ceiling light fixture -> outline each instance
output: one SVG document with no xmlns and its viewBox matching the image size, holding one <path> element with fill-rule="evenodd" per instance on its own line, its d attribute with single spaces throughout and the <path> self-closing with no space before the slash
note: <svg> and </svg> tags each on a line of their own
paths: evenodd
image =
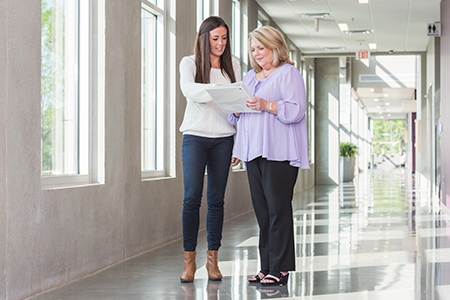
<svg viewBox="0 0 450 300">
<path fill-rule="evenodd" d="M 376 43 L 369 43 L 369 49 L 373 50 L 377 49 L 377 47 Z"/>
<path fill-rule="evenodd" d="M 384 104 L 387 106 L 390 105 L 388 102 Z"/>
<path fill-rule="evenodd" d="M 373 33 L 373 30 L 371 29 L 367 29 L 369 30 L 353 30 L 345 31 L 346 34 L 369 34 Z"/>
<path fill-rule="evenodd" d="M 375 97 L 374 101 L 377 102 L 380 100 L 376 98 Z"/>
<path fill-rule="evenodd" d="M 345 23 L 339 23 L 338 25 L 341 31 L 349 31 L 348 25 Z"/>
<path fill-rule="evenodd" d="M 331 16 L 331 13 L 306 13 L 298 15 L 303 18 L 326 18 Z"/>
<path fill-rule="evenodd" d="M 358 3 L 361 4 L 367 4 L 370 2 L 367 0 L 358 0 Z"/>
<path fill-rule="evenodd" d="M 347 48 L 345 47 L 323 47 L 322 50 L 326 51 L 330 51 L 343 50 L 347 50 Z"/>
</svg>

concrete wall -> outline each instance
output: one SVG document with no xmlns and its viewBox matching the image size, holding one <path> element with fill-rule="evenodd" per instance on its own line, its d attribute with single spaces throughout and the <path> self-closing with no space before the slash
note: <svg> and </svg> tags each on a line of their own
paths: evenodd
<svg viewBox="0 0 450 300">
<path fill-rule="evenodd" d="M 112 0 L 106 2 L 105 111 L 105 183 L 78 187 L 42 190 L 41 186 L 40 165 L 40 20 L 40 2 L 1 0 L 0 5 L 0 67 L 7 72 L 0 72 L 0 135 L 2 142 L 0 148 L 0 210 L 2 215 L 0 223 L 0 265 L 6 272 L 0 278 L 0 299 L 20 299 L 82 276 L 167 242 L 181 237 L 181 207 L 183 196 L 181 153 L 181 134 L 177 131 L 184 114 L 185 100 L 176 84 L 176 178 L 141 181 L 140 158 L 140 20 L 141 1 L 136 0 L 125 1 Z M 177 34 L 176 70 L 178 79 L 178 64 L 182 56 L 192 54 L 196 30 L 194 0 L 178 1 L 176 30 Z M 251 209 L 246 172 L 231 172 L 227 191 L 225 215 L 229 218 Z M 231 9 L 223 13 L 231 20 Z M 202 214 L 203 228 L 205 216 L 203 208 Z"/>
<path fill-rule="evenodd" d="M 0 268 L 4 270 L 0 280 L 0 299 L 21 299 L 83 276 L 140 253 L 181 237 L 181 218 L 183 191 L 181 152 L 182 136 L 178 129 L 182 121 L 186 102 L 178 85 L 178 64 L 183 56 L 192 54 L 196 31 L 195 0 L 177 1 L 175 31 L 177 48 L 174 68 L 177 83 L 173 83 L 176 102 L 175 113 L 175 177 L 142 181 L 140 163 L 140 18 L 141 4 L 139 0 L 107 0 L 105 10 L 105 85 L 104 114 L 105 150 L 104 183 L 55 189 L 43 189 L 41 185 L 41 157 L 40 57 L 41 41 L 40 37 L 41 1 L 23 1 L 0 0 L 0 71 L 0 108 L 0 213 Z M 225 200 L 225 217 L 229 218 L 252 209 L 246 171 L 231 172 Z M 314 185 L 313 171 L 301 170 L 296 190 L 301 190 Z M 220 2 L 220 13 L 231 27 L 231 0 L 224 0 Z M 257 8 L 255 0 L 248 0 L 249 24 L 256 24 Z M 202 223 L 204 228 L 206 205 L 202 205 Z"/>
<path fill-rule="evenodd" d="M 339 76 L 339 58 L 316 58 L 315 67 L 315 108 L 316 106 L 315 133 L 316 142 L 315 149 L 315 179 L 316 185 L 339 185 L 339 129 L 340 125 L 339 114 L 339 99 L 340 95 L 339 90 L 340 81 Z"/>
<path fill-rule="evenodd" d="M 7 189 L 6 181 L 7 175 L 6 162 L 7 140 L 6 120 L 7 104 L 7 88 L 8 78 L 6 65 L 7 53 L 7 33 L 8 21 L 7 0 L 0 0 L 0 71 L 0 97 L 0 242 L 0 270 L 6 270 L 6 234 L 6 187 Z M 0 299 L 5 299 L 6 291 L 6 276 L 0 276 Z"/>
</svg>

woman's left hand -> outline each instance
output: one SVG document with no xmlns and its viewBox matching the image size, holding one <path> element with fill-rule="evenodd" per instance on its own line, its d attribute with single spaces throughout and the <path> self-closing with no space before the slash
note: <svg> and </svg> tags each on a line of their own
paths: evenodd
<svg viewBox="0 0 450 300">
<path fill-rule="evenodd" d="M 247 101 L 247 106 L 253 110 L 258 111 L 267 111 L 269 108 L 269 101 L 267 101 L 259 97 L 256 97 L 252 99 Z"/>
</svg>

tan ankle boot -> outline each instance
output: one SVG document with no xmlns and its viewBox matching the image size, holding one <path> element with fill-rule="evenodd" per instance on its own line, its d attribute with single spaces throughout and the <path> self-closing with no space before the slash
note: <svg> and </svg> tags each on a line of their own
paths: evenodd
<svg viewBox="0 0 450 300">
<path fill-rule="evenodd" d="M 194 276 L 196 269 L 196 251 L 185 251 L 184 254 L 184 269 L 180 277 L 180 279 L 182 283 L 186 283 L 193 282 L 194 280 Z"/>
<path fill-rule="evenodd" d="M 216 250 L 208 250 L 207 253 L 207 259 L 206 264 L 205 266 L 208 273 L 208 276 L 210 280 L 215 281 L 219 281 L 222 279 L 222 275 L 218 267 L 218 251 Z"/>
</svg>

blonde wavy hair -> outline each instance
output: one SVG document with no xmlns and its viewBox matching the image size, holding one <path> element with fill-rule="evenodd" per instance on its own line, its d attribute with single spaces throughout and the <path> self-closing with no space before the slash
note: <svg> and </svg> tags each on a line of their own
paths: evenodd
<svg viewBox="0 0 450 300">
<path fill-rule="evenodd" d="M 272 50 L 272 55 L 271 62 L 272 66 L 276 68 L 282 65 L 287 63 L 293 65 L 295 64 L 290 60 L 289 55 L 289 50 L 287 46 L 286 42 L 281 33 L 276 29 L 270 26 L 262 26 L 254 30 L 249 34 L 248 45 L 249 53 L 251 64 L 257 73 L 261 71 L 262 69 L 253 57 L 250 44 L 253 39 L 267 49 Z"/>
</svg>

